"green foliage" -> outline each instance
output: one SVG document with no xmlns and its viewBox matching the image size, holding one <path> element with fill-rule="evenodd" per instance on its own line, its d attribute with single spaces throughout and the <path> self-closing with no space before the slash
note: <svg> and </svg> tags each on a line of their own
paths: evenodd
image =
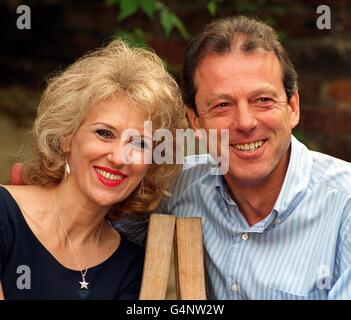
<svg viewBox="0 0 351 320">
<path fill-rule="evenodd" d="M 212 0 L 208 2 L 207 7 L 208 12 L 212 15 L 210 16 L 215 16 L 217 12 L 218 6 L 218 4 L 223 2 L 225 0 Z"/>
<path fill-rule="evenodd" d="M 147 42 L 146 44 L 144 32 L 140 29 L 138 28 L 134 28 L 132 32 L 124 31 L 120 31 L 115 34 L 115 37 L 118 38 L 122 39 L 128 43 L 130 45 L 136 47 L 147 47 Z"/>
<path fill-rule="evenodd" d="M 256 3 L 249 0 L 239 0 L 241 1 L 237 1 L 235 5 L 235 9 L 237 13 L 243 15 L 247 15 L 249 16 L 255 14 L 257 11 L 257 7 Z"/>
<path fill-rule="evenodd" d="M 136 13 L 138 9 L 138 0 L 120 0 L 119 2 L 120 8 L 120 12 L 117 19 L 119 21 L 121 21 L 130 16 Z"/>
<path fill-rule="evenodd" d="M 139 3 L 141 10 L 151 19 L 153 18 L 155 9 L 155 4 L 153 0 L 140 0 Z"/>
<path fill-rule="evenodd" d="M 151 19 L 153 18 L 154 11 L 155 9 L 155 5 L 154 0 L 106 0 L 106 4 L 109 5 L 118 5 L 120 9 L 120 11 L 118 17 L 118 21 L 121 21 L 130 16 L 134 15 L 139 10 L 140 10 L 144 13 Z"/>
<path fill-rule="evenodd" d="M 174 27 L 177 29 L 184 39 L 188 39 L 190 37 L 189 36 L 183 24 L 179 18 L 173 13 L 168 10 L 162 10 L 161 12 L 160 21 L 164 31 L 166 37 L 168 38 L 170 35 Z"/>
<path fill-rule="evenodd" d="M 169 38 L 174 31 L 178 32 L 184 40 L 189 39 L 189 35 L 185 26 L 181 19 L 161 0 L 105 0 L 106 4 L 112 6 L 116 6 L 118 9 L 117 21 L 121 22 L 138 14 L 145 15 L 150 21 L 150 32 L 158 33 L 161 29 L 163 38 Z M 140 27 L 136 26 L 134 28 L 126 30 L 121 30 L 116 33 L 116 37 L 121 37 L 131 45 L 141 47 L 147 46 L 147 41 L 148 33 L 143 31 Z M 235 0 L 233 9 L 235 13 L 250 16 L 255 16 L 264 11 L 265 2 L 261 2 L 250 0 Z M 228 1 L 222 0 L 210 0 L 204 3 L 210 15 L 214 17 L 218 15 L 218 11 L 220 7 L 228 4 Z M 268 16 L 265 20 L 270 25 L 276 29 L 281 41 L 285 41 L 287 38 L 286 32 L 275 27 L 276 20 L 272 16 Z M 272 7 L 270 11 L 275 15 L 280 15 L 284 14 L 285 9 L 278 4 Z"/>
<path fill-rule="evenodd" d="M 177 30 L 184 39 L 188 39 L 189 35 L 183 23 L 177 15 L 171 10 L 160 0 L 106 0 L 107 5 L 117 5 L 119 8 L 119 13 L 116 19 L 120 22 L 140 12 L 146 15 L 154 23 L 155 16 L 157 16 L 165 38 L 169 38 L 173 30 Z M 116 34 L 116 36 L 121 37 L 126 40 L 132 45 L 139 46 L 146 46 L 145 34 L 140 28 L 135 28 L 131 31 L 121 31 Z"/>
<path fill-rule="evenodd" d="M 264 1 L 262 2 L 251 0 L 235 0 L 234 3 L 234 13 L 247 16 L 259 16 L 264 10 L 266 5 Z M 278 34 L 279 38 L 282 42 L 286 41 L 288 37 L 286 32 L 284 30 L 277 28 L 276 24 L 276 20 L 273 16 L 283 16 L 286 12 L 286 8 L 278 3 L 273 5 L 269 8 L 269 12 L 274 15 L 267 16 L 264 18 L 265 22 L 276 30 Z M 207 2 L 207 11 L 214 17 L 218 14 L 218 10 L 221 5 L 230 2 L 223 0 L 211 0 Z"/>
<path fill-rule="evenodd" d="M 305 144 L 307 144 L 307 141 L 305 133 L 301 129 L 297 128 L 294 128 L 292 133 L 293 133 L 294 136 L 301 142 Z"/>
</svg>

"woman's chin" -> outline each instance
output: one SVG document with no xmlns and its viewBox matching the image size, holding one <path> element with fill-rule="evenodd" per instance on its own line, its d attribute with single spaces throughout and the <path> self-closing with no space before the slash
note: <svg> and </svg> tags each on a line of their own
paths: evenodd
<svg viewBox="0 0 351 320">
<path fill-rule="evenodd" d="M 122 199 L 124 198 L 114 196 L 104 193 L 98 193 L 100 194 L 95 193 L 91 199 L 94 204 L 98 207 L 103 208 L 107 208 L 111 207 L 116 204 L 124 200 Z"/>
</svg>

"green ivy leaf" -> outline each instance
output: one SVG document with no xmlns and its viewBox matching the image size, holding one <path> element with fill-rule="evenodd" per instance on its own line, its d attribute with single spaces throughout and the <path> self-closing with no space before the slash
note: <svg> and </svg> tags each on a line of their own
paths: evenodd
<svg viewBox="0 0 351 320">
<path fill-rule="evenodd" d="M 137 28 L 136 28 L 132 31 L 134 32 L 121 31 L 116 33 L 114 37 L 119 38 L 125 41 L 130 45 L 134 47 L 144 47 L 144 48 L 148 46 L 145 40 L 145 36 L 143 31 L 141 29 Z"/>
<path fill-rule="evenodd" d="M 155 8 L 157 11 L 161 11 L 165 9 L 166 9 L 166 7 L 162 2 L 155 0 L 154 3 Z"/>
<path fill-rule="evenodd" d="M 217 9 L 217 4 L 215 0 L 212 1 L 211 1 L 207 4 L 207 8 L 209 12 L 212 16 L 215 16 Z"/>
<path fill-rule="evenodd" d="M 160 18 L 160 22 L 162 26 L 166 37 L 168 38 L 170 35 L 174 25 L 172 17 L 172 13 L 167 10 L 168 9 L 163 9 L 161 12 Z"/>
<path fill-rule="evenodd" d="M 257 9 L 257 5 L 249 0 L 241 0 L 235 5 L 236 9 L 236 11 L 240 14 L 247 15 L 251 15 L 255 13 Z"/>
<path fill-rule="evenodd" d="M 176 27 L 176 28 L 184 39 L 188 39 L 189 38 L 189 34 L 187 33 L 186 29 L 181 21 L 177 16 L 177 15 L 171 12 L 167 9 L 165 9 L 161 11 L 160 21 L 164 31 L 166 37 L 167 39 L 170 35 L 174 27 Z"/>
<path fill-rule="evenodd" d="M 187 32 L 185 27 L 181 21 L 176 14 L 172 14 L 172 20 L 173 24 L 177 29 L 184 39 L 189 39 L 189 34 Z"/>
<path fill-rule="evenodd" d="M 134 14 L 137 11 L 138 7 L 138 0 L 120 0 L 120 12 L 118 16 L 118 21 L 121 21 L 127 17 Z"/>
<path fill-rule="evenodd" d="M 139 0 L 139 5 L 142 11 L 146 14 L 147 14 L 150 19 L 152 19 L 154 14 L 155 8 L 154 0 Z"/>
</svg>

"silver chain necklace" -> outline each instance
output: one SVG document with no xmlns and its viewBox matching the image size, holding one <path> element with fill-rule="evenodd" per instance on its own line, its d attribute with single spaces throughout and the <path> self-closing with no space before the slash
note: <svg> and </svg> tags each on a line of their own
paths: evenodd
<svg viewBox="0 0 351 320">
<path fill-rule="evenodd" d="M 57 192 L 55 192 L 54 199 L 54 203 L 57 210 L 59 219 L 66 237 L 73 255 L 74 257 L 80 272 L 81 273 L 82 281 L 79 281 L 80 287 L 81 285 L 80 289 L 88 289 L 89 282 L 88 281 L 87 283 L 85 278 L 89 268 L 89 266 L 91 262 L 97 247 L 98 242 L 104 221 L 101 223 L 96 240 L 94 248 L 91 254 L 88 262 L 84 272 L 79 261 L 74 251 L 72 243 L 69 237 L 64 224 L 60 213 L 61 211 L 57 203 Z"/>
</svg>

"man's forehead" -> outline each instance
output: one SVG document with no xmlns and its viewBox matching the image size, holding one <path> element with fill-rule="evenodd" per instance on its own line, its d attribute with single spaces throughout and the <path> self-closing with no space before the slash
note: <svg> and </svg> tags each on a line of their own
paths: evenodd
<svg viewBox="0 0 351 320">
<path fill-rule="evenodd" d="M 209 53 L 203 57 L 195 69 L 194 78 L 195 89 L 200 79 L 203 81 L 211 80 L 213 76 L 220 78 L 218 79 L 229 77 L 244 76 L 250 72 L 259 72 L 259 69 L 269 70 L 269 73 L 278 72 L 280 77 L 282 74 L 282 69 L 281 64 L 277 56 L 273 52 L 260 48 L 259 48 L 249 52 L 244 52 L 237 50 L 221 54 L 215 53 Z"/>
<path fill-rule="evenodd" d="M 201 68 L 205 68 L 209 61 L 215 60 L 219 61 L 229 57 L 234 63 L 238 60 L 248 59 L 252 58 L 257 60 L 270 58 L 279 62 L 279 59 L 273 51 L 269 51 L 263 48 L 256 48 L 252 50 L 248 51 L 243 51 L 239 48 L 234 48 L 229 51 L 221 53 L 213 52 L 209 52 L 203 55 L 196 66 L 195 73 Z"/>
</svg>

